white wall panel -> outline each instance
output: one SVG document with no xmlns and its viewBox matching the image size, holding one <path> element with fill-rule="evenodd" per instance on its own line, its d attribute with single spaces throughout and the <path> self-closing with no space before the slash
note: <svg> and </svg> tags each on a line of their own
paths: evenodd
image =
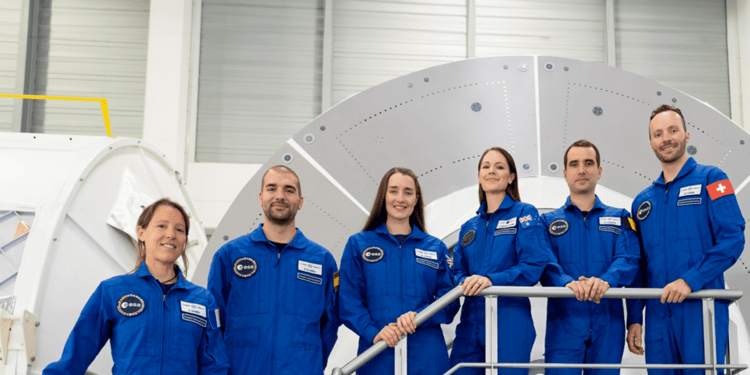
<svg viewBox="0 0 750 375">
<path fill-rule="evenodd" d="M 605 0 L 577 0 L 573 1 L 533 0 L 500 1 L 494 0 L 476 0 L 476 57 L 483 57 L 534 54 L 542 54 L 603 63 L 605 59 Z"/>
<path fill-rule="evenodd" d="M 16 84 L 17 62 L 19 58 L 18 54 L 21 19 L 22 0 L 0 0 L 0 93 L 7 94 L 21 94 L 22 88 L 17 88 Z M 0 131 L 11 131 L 12 129 L 14 106 L 14 101 L 19 99 L 0 98 Z"/>
<path fill-rule="evenodd" d="M 337 103 L 350 96 L 376 85 L 408 73 L 449 62 L 466 59 L 466 0 L 414 0 L 386 1 L 338 0 L 333 2 L 333 103 Z"/>
<path fill-rule="evenodd" d="M 198 106 L 196 162 L 262 163 L 290 137 L 320 113 L 321 98 L 323 7 L 321 1 L 299 0 L 272 1 L 268 0 L 238 1 L 205 0 L 202 6 L 201 49 Z"/>
<path fill-rule="evenodd" d="M 117 136 L 142 137 L 148 31 L 149 5 L 148 1 L 88 0 L 41 0 L 38 49 L 36 71 L 35 94 L 44 95 L 107 98 L 113 134 Z M 104 124 L 99 102 L 41 101 L 36 100 L 33 105 L 32 132 L 105 135 Z"/>
<path fill-rule="evenodd" d="M 617 67 L 664 83 L 708 103 L 726 115 L 730 116 L 728 64 L 727 60 L 726 21 L 725 0 L 628 0 L 615 2 L 617 61 Z M 665 98 L 665 103 L 672 100 Z"/>
</svg>

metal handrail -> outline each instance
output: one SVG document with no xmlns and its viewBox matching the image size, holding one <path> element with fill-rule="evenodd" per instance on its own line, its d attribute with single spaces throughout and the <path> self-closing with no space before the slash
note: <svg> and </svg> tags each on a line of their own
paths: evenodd
<svg viewBox="0 0 750 375">
<path fill-rule="evenodd" d="M 481 296 L 561 298 L 574 298 L 575 294 L 571 289 L 563 287 L 522 287 L 492 286 L 483 290 L 478 294 Z M 611 288 L 605 292 L 602 298 L 631 299 L 659 299 L 663 293 L 663 289 L 647 288 Z M 350 375 L 389 346 L 385 341 L 380 341 L 342 367 L 337 367 L 332 370 L 332 375 Z M 415 319 L 417 327 L 458 298 L 464 296 L 461 286 L 456 287 L 418 313 Z M 741 298 L 743 294 L 741 290 L 727 290 L 716 289 L 712 290 L 703 290 L 689 294 L 685 299 L 718 299 L 734 301 Z M 554 367 L 549 364 L 532 363 L 527 365 L 521 364 L 509 364 L 505 365 L 493 363 L 487 364 L 458 364 L 446 374 L 449 374 L 461 367 L 539 367 Z M 678 368 L 682 366 L 702 366 L 700 367 L 685 367 L 690 368 L 722 369 L 720 368 L 747 369 L 747 365 L 735 367 L 724 367 L 729 365 L 638 365 L 632 368 Z M 618 368 L 631 368 L 630 365 L 619 365 Z M 575 368 L 587 368 L 583 365 L 576 365 Z M 670 366 L 668 367 L 643 367 L 645 366 Z"/>
</svg>

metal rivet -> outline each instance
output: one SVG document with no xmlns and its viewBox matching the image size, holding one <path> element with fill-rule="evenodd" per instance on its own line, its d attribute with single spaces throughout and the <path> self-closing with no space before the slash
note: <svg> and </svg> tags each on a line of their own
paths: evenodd
<svg viewBox="0 0 750 375">
<path fill-rule="evenodd" d="M 508 65 L 504 65 L 503 67 L 504 69 L 508 69 L 510 67 Z"/>
<path fill-rule="evenodd" d="M 564 67 L 564 70 L 567 71 L 569 70 L 569 67 Z"/>
<path fill-rule="evenodd" d="M 225 241 L 228 240 L 229 237 L 226 235 L 224 236 L 223 237 L 223 238 Z"/>
<path fill-rule="evenodd" d="M 524 63 L 523 63 L 518 66 L 518 69 L 523 72 L 528 70 L 528 66 Z"/>
<path fill-rule="evenodd" d="M 522 169 L 525 171 L 529 171 L 531 170 L 531 166 L 528 164 L 523 164 Z"/>
<path fill-rule="evenodd" d="M 326 129 L 326 127 L 325 126 L 321 126 L 320 129 L 321 131 L 325 131 Z"/>
<path fill-rule="evenodd" d="M 288 164 L 289 163 L 293 161 L 293 155 L 289 153 L 287 153 L 282 156 L 282 158 L 283 162 Z"/>
<path fill-rule="evenodd" d="M 662 95 L 661 91 L 657 91 L 657 95 L 660 96 Z"/>
<path fill-rule="evenodd" d="M 695 155 L 697 152 L 697 148 L 695 146 L 691 145 L 689 147 L 688 145 L 687 152 L 691 155 Z"/>
<path fill-rule="evenodd" d="M 427 78 L 424 78 L 424 82 L 429 82 L 429 78 L 425 77 Z"/>
<path fill-rule="evenodd" d="M 409 88 L 412 88 L 413 86 L 412 82 L 411 84 L 410 82 L 408 85 Z"/>
<path fill-rule="evenodd" d="M 555 67 L 553 63 L 548 62 L 548 63 L 545 64 L 545 69 L 548 71 L 553 71 Z"/>
<path fill-rule="evenodd" d="M 593 108 L 593 113 L 598 116 L 604 113 L 602 108 L 597 106 Z"/>
<path fill-rule="evenodd" d="M 743 145 L 745 144 L 745 141 L 744 140 L 740 140 L 740 144 Z"/>
<path fill-rule="evenodd" d="M 481 111 L 482 107 L 482 105 L 480 103 L 476 102 L 471 105 L 471 109 L 476 112 Z"/>
<path fill-rule="evenodd" d="M 549 171 L 553 172 L 557 172 L 558 170 L 558 165 L 555 163 L 550 163 L 548 166 Z"/>
<path fill-rule="evenodd" d="M 672 102 L 675 103 L 677 102 L 677 99 L 676 98 L 672 98 Z"/>
<path fill-rule="evenodd" d="M 303 138 L 304 142 L 308 144 L 312 144 L 315 140 L 315 136 L 313 134 L 307 133 L 309 134 L 305 134 Z"/>
</svg>

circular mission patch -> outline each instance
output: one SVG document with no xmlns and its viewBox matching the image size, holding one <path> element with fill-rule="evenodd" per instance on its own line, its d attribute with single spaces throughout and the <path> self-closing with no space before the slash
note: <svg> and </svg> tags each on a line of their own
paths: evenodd
<svg viewBox="0 0 750 375">
<path fill-rule="evenodd" d="M 241 257 L 234 262 L 234 266 L 233 268 L 236 275 L 242 278 L 247 278 L 253 275 L 257 270 L 257 262 L 253 258 L 247 257 Z"/>
<path fill-rule="evenodd" d="M 123 315 L 129 317 L 135 316 L 141 313 L 145 308 L 145 303 L 143 299 L 139 296 L 135 294 L 126 294 L 121 297 L 118 301 L 117 306 L 118 311 Z"/>
<path fill-rule="evenodd" d="M 644 201 L 638 207 L 636 215 L 639 221 L 642 221 L 646 219 L 649 215 L 651 211 L 652 207 L 652 205 L 650 201 Z"/>
<path fill-rule="evenodd" d="M 368 247 L 363 251 L 362 255 L 364 260 L 368 262 L 372 263 L 380 261 L 383 257 L 384 256 L 384 252 L 381 248 L 377 247 Z"/>
<path fill-rule="evenodd" d="M 569 228 L 569 224 L 566 220 L 562 219 L 559 219 L 554 221 L 550 224 L 548 229 L 550 234 L 551 234 L 555 236 L 559 236 L 565 233 L 566 233 Z"/>
<path fill-rule="evenodd" d="M 464 246 L 471 244 L 475 236 L 475 231 L 476 230 L 472 229 L 466 233 L 461 240 L 461 245 Z"/>
</svg>

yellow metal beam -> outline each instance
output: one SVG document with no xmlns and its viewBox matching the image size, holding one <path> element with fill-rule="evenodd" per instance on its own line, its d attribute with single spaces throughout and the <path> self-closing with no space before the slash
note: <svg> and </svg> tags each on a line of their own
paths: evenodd
<svg viewBox="0 0 750 375">
<path fill-rule="evenodd" d="M 48 100 L 82 101 L 93 102 L 100 102 L 103 117 L 107 134 L 109 137 L 113 137 L 111 131 L 108 107 L 106 98 L 95 98 L 73 97 L 56 96 L 36 95 L 27 95 L 5 94 L 0 94 L 0 98 L 14 98 L 25 99 Z"/>
</svg>

